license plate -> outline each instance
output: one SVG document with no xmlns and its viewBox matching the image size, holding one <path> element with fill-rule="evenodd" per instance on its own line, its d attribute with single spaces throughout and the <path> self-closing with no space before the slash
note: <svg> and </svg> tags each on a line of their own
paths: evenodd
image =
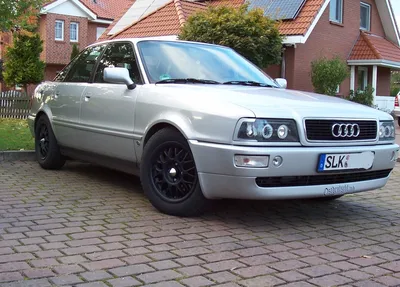
<svg viewBox="0 0 400 287">
<path fill-rule="evenodd" d="M 332 171 L 351 170 L 361 170 L 359 169 L 367 170 L 371 168 L 373 164 L 374 158 L 374 152 L 363 152 L 361 153 L 357 153 L 335 154 L 321 154 L 319 158 L 318 168 L 318 172 Z"/>
</svg>

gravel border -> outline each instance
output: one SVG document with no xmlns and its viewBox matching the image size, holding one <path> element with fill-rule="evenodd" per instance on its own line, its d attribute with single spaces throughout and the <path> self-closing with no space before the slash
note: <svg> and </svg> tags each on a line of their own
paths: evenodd
<svg viewBox="0 0 400 287">
<path fill-rule="evenodd" d="M 36 160 L 35 156 L 35 152 L 32 150 L 28 150 L 26 151 L 0 151 L 0 162 L 5 161 L 34 161 Z"/>
</svg>

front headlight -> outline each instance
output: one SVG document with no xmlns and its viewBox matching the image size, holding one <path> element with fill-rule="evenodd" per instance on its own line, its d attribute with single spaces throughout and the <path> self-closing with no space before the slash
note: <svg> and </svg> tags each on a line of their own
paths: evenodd
<svg viewBox="0 0 400 287">
<path fill-rule="evenodd" d="M 395 139 L 395 129 L 394 122 L 392 121 L 382 121 L 380 122 L 379 133 L 379 140 L 382 141 L 391 141 Z"/>
<path fill-rule="evenodd" d="M 239 122 L 239 127 L 236 131 L 235 140 L 255 141 L 260 142 L 299 142 L 299 138 L 297 130 L 296 122 L 294 120 L 282 119 L 244 119 Z"/>
</svg>

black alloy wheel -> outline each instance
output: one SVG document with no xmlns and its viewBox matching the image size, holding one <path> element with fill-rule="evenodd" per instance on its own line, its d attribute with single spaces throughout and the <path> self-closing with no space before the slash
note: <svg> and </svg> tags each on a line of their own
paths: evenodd
<svg viewBox="0 0 400 287">
<path fill-rule="evenodd" d="M 59 145 L 55 136 L 52 129 L 49 119 L 45 115 L 41 115 L 37 120 L 35 124 L 35 147 L 36 157 L 38 162 L 42 168 L 47 169 L 60 169 L 64 165 L 66 161 L 65 157 L 61 154 Z"/>
<path fill-rule="evenodd" d="M 211 201 L 203 196 L 194 157 L 186 139 L 180 132 L 173 128 L 165 128 L 156 132 L 148 141 L 145 145 L 140 165 L 140 176 L 143 189 L 145 194 L 153 206 L 160 211 L 166 214 L 177 216 L 196 216 L 200 215 L 211 206 Z"/>
<path fill-rule="evenodd" d="M 38 137 L 39 143 L 39 151 L 41 160 L 45 160 L 48 154 L 49 150 L 49 131 L 46 124 L 44 123 L 43 122 L 39 128 L 39 139 Z"/>
<path fill-rule="evenodd" d="M 198 178 L 195 163 L 191 153 L 178 143 L 174 142 L 170 142 L 161 146 L 155 154 L 152 160 L 152 172 L 151 170 L 153 184 L 160 197 L 169 202 L 178 202 L 183 201 L 193 193 L 196 188 Z"/>
</svg>

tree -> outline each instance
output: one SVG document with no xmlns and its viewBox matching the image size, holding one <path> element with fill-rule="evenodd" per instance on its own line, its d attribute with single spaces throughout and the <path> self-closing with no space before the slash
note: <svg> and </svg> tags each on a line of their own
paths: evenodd
<svg viewBox="0 0 400 287">
<path fill-rule="evenodd" d="M 40 55 L 43 49 L 43 42 L 38 34 L 15 33 L 14 36 L 13 45 L 7 48 L 5 56 L 4 69 L 3 75 L 5 83 L 10 86 L 19 85 L 23 85 L 24 91 L 27 92 L 27 86 L 30 84 L 35 84 L 39 83 L 43 80 L 44 76 L 45 63 L 40 60 Z"/>
<path fill-rule="evenodd" d="M 323 57 L 319 59 L 312 61 L 311 66 L 311 78 L 314 88 L 317 93 L 329 95 L 334 96 L 336 95 L 337 88 L 349 75 L 349 69 L 345 61 L 343 61 L 340 57 L 336 56 L 335 58 L 329 59 Z"/>
<path fill-rule="evenodd" d="M 71 53 L 70 60 L 74 59 L 80 52 L 79 49 L 79 47 L 77 46 L 78 45 L 74 43 L 72 47 L 72 51 Z"/>
<path fill-rule="evenodd" d="M 35 17 L 37 17 L 41 7 L 43 0 L 0 0 L 0 32 L 4 32 L 16 29 L 30 30 L 36 25 L 35 21 Z"/>
<path fill-rule="evenodd" d="M 238 8 L 224 6 L 210 7 L 207 10 L 198 12 L 190 16 L 182 27 L 178 38 L 184 40 L 210 43 L 228 46 L 261 68 L 265 68 L 269 65 L 274 64 L 279 64 L 281 59 L 283 37 L 280 34 L 278 28 L 278 22 L 265 17 L 261 9 L 248 10 L 248 3 Z"/>
</svg>

